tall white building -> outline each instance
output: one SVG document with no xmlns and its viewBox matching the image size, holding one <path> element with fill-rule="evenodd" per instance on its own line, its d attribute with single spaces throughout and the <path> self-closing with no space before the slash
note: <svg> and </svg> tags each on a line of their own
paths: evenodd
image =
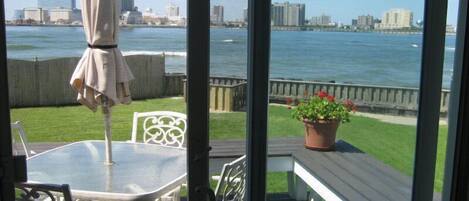
<svg viewBox="0 0 469 201">
<path fill-rule="evenodd" d="M 319 16 L 316 16 L 312 17 L 310 22 L 309 23 L 310 25 L 321 26 L 328 26 L 330 25 L 332 21 L 331 20 L 331 16 L 330 16 L 323 14 Z"/>
<path fill-rule="evenodd" d="M 357 21 L 357 25 L 355 26 L 366 29 L 370 29 L 374 27 L 374 20 L 373 16 L 369 15 L 360 15 L 362 16 L 358 16 Z"/>
<path fill-rule="evenodd" d="M 275 26 L 303 26 L 305 23 L 305 4 L 291 4 L 288 2 L 284 2 L 286 3 L 274 3 L 271 8 L 271 24 Z"/>
<path fill-rule="evenodd" d="M 24 19 L 27 20 L 32 20 L 38 23 L 47 23 L 49 20 L 49 15 L 48 10 L 47 10 L 40 8 L 25 8 L 24 11 Z"/>
<path fill-rule="evenodd" d="M 398 9 L 393 9 L 389 10 L 383 14 L 383 17 L 381 23 L 376 26 L 377 29 L 400 29 L 411 28 L 413 23 L 413 12 L 407 9 L 402 9 L 396 8 Z"/>
<path fill-rule="evenodd" d="M 224 7 L 221 5 L 214 5 L 212 9 L 211 22 L 214 24 L 218 25 L 222 25 L 224 22 Z"/>
<path fill-rule="evenodd" d="M 179 6 L 173 4 L 169 4 L 166 8 L 166 16 L 169 18 L 178 18 L 179 16 Z"/>
<path fill-rule="evenodd" d="M 72 22 L 73 18 L 73 13 L 72 9 L 64 8 L 55 8 L 49 10 L 49 17 L 50 22 L 55 23 L 63 23 L 67 24 Z"/>
<path fill-rule="evenodd" d="M 271 25 L 276 26 L 284 26 L 284 6 L 285 8 L 284 4 L 278 3 L 274 3 L 271 7 Z"/>
</svg>

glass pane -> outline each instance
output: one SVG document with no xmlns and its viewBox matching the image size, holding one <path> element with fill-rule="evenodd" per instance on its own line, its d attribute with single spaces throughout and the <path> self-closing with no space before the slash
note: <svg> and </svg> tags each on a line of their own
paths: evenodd
<svg viewBox="0 0 469 201">
<path fill-rule="evenodd" d="M 335 1 L 321 2 L 297 1 L 272 3 L 272 34 L 270 94 L 271 100 L 269 121 L 270 153 L 293 154 L 292 165 L 283 169 L 281 179 L 269 176 L 269 183 L 281 184 L 284 192 L 289 192 L 289 196 L 296 199 L 331 199 L 342 196 L 348 199 L 393 200 L 410 200 L 414 162 L 416 129 L 422 48 L 423 1 L 403 2 L 404 1 L 384 2 L 367 1 L 362 4 Z M 452 67 L 452 52 L 447 52 L 446 71 Z M 447 36 L 447 50 L 451 49 L 451 43 L 455 36 Z M 435 185 L 436 197 L 441 196 L 441 184 Z M 448 88 L 451 78 L 447 74 L 444 78 L 444 86 Z M 285 163 L 278 162 L 272 164 L 272 170 Z M 272 162 L 276 157 L 269 157 Z"/>
<path fill-rule="evenodd" d="M 448 133 L 448 110 L 450 107 L 449 97 L 451 96 L 451 83 L 453 79 L 454 59 L 455 54 L 456 38 L 456 31 L 458 12 L 458 7 L 459 1 L 455 0 L 453 1 L 449 1 L 448 9 L 447 28 L 445 50 L 444 70 L 443 75 L 443 88 L 441 96 L 441 104 L 440 125 L 438 141 L 438 146 L 436 166 L 435 175 L 435 188 L 434 186 L 436 192 L 442 192 L 443 188 L 444 174 Z"/>
<path fill-rule="evenodd" d="M 247 6 L 247 0 L 237 1 L 212 0 L 210 10 L 210 20 L 211 24 L 210 33 L 210 131 L 210 143 L 212 147 L 210 163 L 211 184 L 217 196 L 236 197 L 242 196 L 244 191 L 242 191 L 245 184 L 244 177 L 245 172 L 244 169 L 245 165 L 243 157 L 246 153 L 246 130 L 247 82 L 246 78 L 247 70 L 247 31 L 243 17 L 243 13 Z M 236 189 L 237 185 L 241 188 Z"/>
<path fill-rule="evenodd" d="M 7 30 L 8 72 L 12 122 L 20 122 L 14 133 L 19 154 L 24 154 L 22 142 L 17 131 L 23 129 L 30 149 L 28 163 L 28 178 L 32 181 L 61 184 L 68 183 L 73 190 L 87 190 L 88 194 L 78 194 L 73 197 L 81 198 L 101 192 L 123 193 L 123 199 L 157 190 L 164 185 L 173 185 L 178 195 L 185 196 L 184 190 L 179 194 L 179 187 L 185 182 L 186 144 L 185 130 L 187 126 L 185 121 L 186 105 L 184 97 L 184 82 L 186 78 L 186 1 L 175 1 L 170 5 L 165 2 L 124 0 L 118 2 L 121 6 L 116 10 L 121 14 L 116 24 L 119 24 L 118 45 L 135 79 L 130 82 L 130 91 L 133 101 L 130 105 L 118 104 L 112 107 L 111 114 L 112 130 L 113 165 L 104 165 L 105 150 L 104 145 L 104 118 L 98 101 L 96 113 L 77 102 L 77 92 L 70 87 L 70 79 L 89 42 L 93 45 L 110 45 L 86 40 L 81 17 L 81 1 L 51 1 L 44 0 L 34 1 L 16 1 L 8 0 L 6 6 L 8 23 Z M 99 62 L 109 65 L 112 72 L 114 58 L 119 55 L 111 50 L 95 46 L 94 50 L 99 72 L 102 67 Z M 112 29 L 111 22 L 96 29 Z M 103 37 L 105 31 L 101 30 L 95 37 Z M 117 70 L 118 79 L 122 80 L 122 71 Z M 78 169 L 77 171 L 69 171 L 65 177 L 63 170 Z M 46 152 L 55 147 L 62 147 L 52 151 Z M 105 24 L 101 19 L 98 24 Z"/>
</svg>

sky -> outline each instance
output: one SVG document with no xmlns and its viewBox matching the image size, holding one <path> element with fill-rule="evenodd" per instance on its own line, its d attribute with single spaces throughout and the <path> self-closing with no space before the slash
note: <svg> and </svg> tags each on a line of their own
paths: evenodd
<svg viewBox="0 0 469 201">
<path fill-rule="evenodd" d="M 414 11 L 414 22 L 423 19 L 424 0 L 290 0 L 289 3 L 302 3 L 306 4 L 306 19 L 323 14 L 332 16 L 332 21 L 347 24 L 351 24 L 351 20 L 355 18 L 359 15 L 364 15 L 369 14 L 381 19 L 383 14 L 387 10 L 393 8 L 405 8 Z M 186 0 L 135 0 L 135 4 L 141 11 L 151 7 L 157 14 L 164 15 L 166 6 L 170 3 L 180 6 L 180 14 L 186 16 Z M 247 0 L 211 0 L 211 5 L 223 5 L 225 8 L 225 20 L 242 19 L 243 13 L 243 9 L 247 7 Z M 37 5 L 37 0 L 6 0 L 5 3 L 7 19 L 11 19 L 15 9 L 20 9 L 26 7 L 33 7 Z M 448 24 L 456 25 L 457 19 L 457 13 L 459 0 L 449 0 L 448 11 Z M 284 2 L 284 0 L 272 0 L 272 2 Z M 77 0 L 78 7 L 80 0 Z"/>
</svg>

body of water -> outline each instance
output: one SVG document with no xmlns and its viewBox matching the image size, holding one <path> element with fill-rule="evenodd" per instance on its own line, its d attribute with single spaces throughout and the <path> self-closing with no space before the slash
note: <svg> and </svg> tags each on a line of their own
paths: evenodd
<svg viewBox="0 0 469 201">
<path fill-rule="evenodd" d="M 328 81 L 350 83 L 414 87 L 418 87 L 420 74 L 421 62 L 422 35 L 396 35 L 377 33 L 321 32 L 290 31 L 273 31 L 272 35 L 271 56 L 271 78 L 277 78 Z M 8 26 L 7 31 L 7 42 L 8 58 L 31 60 L 37 57 L 40 60 L 60 57 L 81 56 L 87 45 L 82 27 L 18 27 Z M 166 71 L 184 73 L 186 68 L 186 29 L 156 28 L 121 28 L 119 47 L 126 54 L 145 54 L 166 53 Z M 245 77 L 247 61 L 247 29 L 211 29 L 211 74 L 219 76 L 234 76 Z M 449 88 L 451 80 L 454 54 L 455 36 L 447 36 L 443 84 L 445 88 Z"/>
</svg>

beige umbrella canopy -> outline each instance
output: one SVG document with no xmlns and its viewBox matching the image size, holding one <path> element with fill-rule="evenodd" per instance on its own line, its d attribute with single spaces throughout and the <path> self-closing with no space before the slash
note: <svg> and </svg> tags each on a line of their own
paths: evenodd
<svg viewBox="0 0 469 201">
<path fill-rule="evenodd" d="M 98 105 L 102 105 L 105 119 L 106 149 L 106 163 L 111 164 L 112 160 L 111 142 L 110 107 L 116 104 L 130 104 L 131 100 L 129 85 L 129 81 L 133 80 L 134 78 L 121 52 L 117 47 L 119 26 L 119 16 L 120 12 L 117 8 L 120 1 L 112 0 L 82 0 L 81 3 L 82 8 L 83 24 L 88 46 L 77 66 L 72 76 L 70 83 L 73 88 L 78 92 L 78 101 L 93 111 L 97 110 Z"/>
</svg>

